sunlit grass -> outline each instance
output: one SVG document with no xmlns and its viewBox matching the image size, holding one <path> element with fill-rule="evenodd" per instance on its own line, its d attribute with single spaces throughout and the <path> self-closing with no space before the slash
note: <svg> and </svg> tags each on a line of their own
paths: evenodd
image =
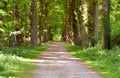
<svg viewBox="0 0 120 78">
<path fill-rule="evenodd" d="M 25 60 L 31 60 L 37 58 L 47 47 L 48 43 L 44 43 L 46 44 L 43 44 L 39 46 L 35 47 L 31 47 L 28 45 L 17 46 L 13 48 L 6 47 L 3 49 L 4 50 L 0 52 L 0 78 L 17 78 L 21 77 L 21 78 L 25 76 L 26 77 L 27 75 L 27 77 L 29 76 L 28 72 L 36 67 L 34 64 L 28 61 Z"/>
<path fill-rule="evenodd" d="M 0 67 L 0 76 L 3 77 L 15 77 L 26 72 L 26 70 L 29 70 L 35 66 L 31 66 L 30 63 L 24 62 L 19 59 L 20 57 L 14 55 L 6 54 L 0 54 L 0 64 L 1 62 Z"/>
<path fill-rule="evenodd" d="M 96 48 L 91 47 L 87 48 L 83 48 L 78 46 L 74 46 L 70 44 L 67 44 L 66 46 L 68 50 L 69 51 L 74 55 L 79 58 L 94 69 L 95 70 L 100 73 L 106 78 L 120 78 L 120 73 L 119 75 L 120 69 L 120 49 L 108 50 L 104 50 L 96 47 Z"/>
</svg>

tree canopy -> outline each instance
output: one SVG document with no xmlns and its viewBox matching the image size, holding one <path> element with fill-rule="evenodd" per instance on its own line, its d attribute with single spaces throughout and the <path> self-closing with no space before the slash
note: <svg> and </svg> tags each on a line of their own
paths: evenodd
<svg viewBox="0 0 120 78">
<path fill-rule="evenodd" d="M 106 2 L 103 0 L 98 0 L 100 1 L 94 0 L 88 0 L 90 1 L 80 0 L 75 1 L 73 0 L 27 0 L 23 1 L 19 0 L 1 0 L 0 3 L 0 43 L 2 43 L 5 45 L 10 45 L 9 42 L 12 41 L 16 44 L 25 44 L 30 42 L 31 45 L 34 46 L 50 40 L 62 40 L 70 42 L 83 47 L 94 46 L 95 46 L 101 39 L 103 48 L 107 48 L 111 46 L 119 45 L 120 37 L 119 36 L 120 25 L 119 21 L 120 11 L 119 6 L 120 8 L 120 1 L 112 0 L 107 0 Z"/>
</svg>

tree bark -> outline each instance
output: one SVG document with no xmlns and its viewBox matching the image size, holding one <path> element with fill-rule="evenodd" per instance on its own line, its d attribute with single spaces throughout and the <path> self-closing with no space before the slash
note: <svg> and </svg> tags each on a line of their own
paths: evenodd
<svg viewBox="0 0 120 78">
<path fill-rule="evenodd" d="M 50 41 L 49 40 L 49 31 L 48 33 L 49 29 L 48 20 L 48 16 L 49 8 L 48 10 L 49 3 L 47 2 L 45 2 L 45 30 L 44 34 L 45 32 L 44 37 L 44 42 Z"/>
<path fill-rule="evenodd" d="M 88 12 L 87 14 L 88 10 L 88 5 L 87 7 L 88 3 L 87 5 L 87 0 L 81 0 L 81 14 L 82 12 L 81 19 L 81 25 L 80 29 L 81 35 L 81 40 L 80 38 L 81 42 L 81 46 L 86 47 L 90 46 L 89 45 L 88 32 L 87 21 L 88 23 Z"/>
<path fill-rule="evenodd" d="M 16 39 L 15 40 L 17 41 L 13 41 L 20 45 L 21 44 L 23 43 L 23 35 L 21 31 L 21 27 L 22 29 L 21 25 L 14 23 L 13 24 L 15 27 L 15 31 L 17 32 L 21 32 L 16 34 L 15 33 Z M 18 7 L 15 3 L 15 5 L 13 5 L 13 10 L 12 19 L 13 21 L 17 21 L 18 22 L 20 18 L 19 19 L 19 14 Z M 14 0 L 14 3 L 18 1 Z"/>
<path fill-rule="evenodd" d="M 36 10 L 37 4 L 37 0 L 32 0 L 32 2 L 30 8 L 30 37 L 31 41 L 30 39 L 31 45 L 32 47 L 33 45 L 33 47 L 37 45 L 37 33 L 36 20 L 37 19 L 36 16 Z"/>
<path fill-rule="evenodd" d="M 111 38 L 110 33 L 110 6 L 111 0 L 103 0 L 102 5 L 102 48 L 105 49 L 110 49 L 111 48 L 110 44 L 111 46 L 110 41 L 110 36 Z"/>
<path fill-rule="evenodd" d="M 98 14 L 99 16 L 98 7 L 98 1 L 96 1 L 95 6 L 95 12 L 94 10 L 95 14 L 94 25 L 95 25 L 94 30 L 94 38 L 97 44 L 98 38 Z"/>
<path fill-rule="evenodd" d="M 97 1 L 95 0 L 89 0 L 88 3 L 88 26 L 87 24 L 88 30 L 88 34 L 89 42 L 89 46 L 93 46 L 94 47 L 97 41 L 96 42 L 97 38 L 96 40 L 97 36 L 98 30 L 97 32 L 98 24 L 98 16 L 97 12 L 98 14 L 97 10 L 98 12 L 97 8 L 98 9 L 97 5 Z"/>
<path fill-rule="evenodd" d="M 72 0 L 72 20 L 73 34 L 73 40 L 75 45 L 79 45 L 80 44 L 79 39 L 78 25 L 77 22 L 78 24 L 77 13 L 77 3 L 76 5 L 77 1 L 76 0 Z"/>
<path fill-rule="evenodd" d="M 45 0 L 39 0 L 40 4 L 40 21 L 39 25 L 40 23 L 39 30 L 39 34 L 41 43 L 45 42 L 44 39 L 45 33 L 44 35 L 45 29 Z"/>
</svg>

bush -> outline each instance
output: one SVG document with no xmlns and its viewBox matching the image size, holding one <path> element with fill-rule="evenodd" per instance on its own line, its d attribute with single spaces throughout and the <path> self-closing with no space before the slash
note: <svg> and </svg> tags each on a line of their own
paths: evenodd
<svg viewBox="0 0 120 78">
<path fill-rule="evenodd" d="M 112 46 L 116 46 L 120 45 L 120 23 L 117 19 L 116 21 L 112 20 L 111 23 L 111 28 L 112 26 L 111 30 L 112 28 L 111 36 Z"/>
<path fill-rule="evenodd" d="M 120 30 L 117 31 L 112 34 L 112 46 L 120 45 Z"/>
<path fill-rule="evenodd" d="M 11 47 L 13 48 L 8 47 L 4 47 L 2 50 L 3 53 L 6 54 L 10 54 L 20 56 L 21 50 L 17 48 Z"/>
<path fill-rule="evenodd" d="M 0 64 L 0 72 L 6 71 L 5 70 L 5 66 L 1 63 Z"/>
</svg>

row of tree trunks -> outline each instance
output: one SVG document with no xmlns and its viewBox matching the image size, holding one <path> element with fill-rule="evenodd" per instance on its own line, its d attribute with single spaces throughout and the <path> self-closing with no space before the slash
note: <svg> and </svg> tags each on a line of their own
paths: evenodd
<svg viewBox="0 0 120 78">
<path fill-rule="evenodd" d="M 98 39 L 98 1 L 96 0 L 78 0 L 80 1 L 72 0 L 67 0 L 65 12 L 66 12 L 65 23 L 65 25 L 63 29 L 63 40 L 71 42 L 70 41 L 69 39 L 73 40 L 72 41 L 75 45 L 79 45 L 84 47 L 93 46 L 93 48 L 96 44 Z M 102 13 L 102 39 L 103 37 L 102 42 L 102 47 L 106 49 L 109 49 L 110 47 L 110 0 L 103 0 Z M 69 34 L 70 31 L 72 31 L 71 36 Z M 72 30 L 71 28 L 72 26 Z M 73 38 L 70 38 L 71 37 Z"/>
<path fill-rule="evenodd" d="M 41 0 L 39 1 L 40 3 L 40 15 L 39 20 L 40 18 L 39 23 L 39 44 L 44 43 L 42 42 L 46 42 L 51 39 L 53 39 L 49 37 L 52 35 L 48 32 L 51 32 L 51 29 L 48 25 L 48 21 L 47 19 L 49 10 L 48 12 L 48 4 L 45 0 Z M 36 46 L 38 44 L 37 29 L 37 0 L 33 0 L 31 1 L 30 10 L 30 40 L 31 46 Z M 19 18 L 19 14 L 18 7 L 16 4 L 14 6 L 13 4 L 13 10 L 12 19 L 13 21 L 16 20 L 18 21 L 23 18 Z M 23 36 L 22 32 L 14 35 L 16 35 L 15 39 L 16 38 L 14 42 L 18 43 L 16 44 L 21 44 L 23 41 Z M 15 25 L 15 29 L 17 32 L 21 31 L 22 21 L 20 25 L 18 24 L 13 24 Z M 16 3 L 16 0 L 14 0 L 14 4 L 15 2 Z"/>
<path fill-rule="evenodd" d="M 65 25 L 63 29 L 63 40 L 65 41 L 72 42 L 76 45 L 79 45 L 85 47 L 91 46 L 95 46 L 96 42 L 97 42 L 98 34 L 98 1 L 96 0 L 65 0 L 66 4 L 65 11 L 66 15 L 65 16 Z M 46 0 L 39 0 L 40 7 L 39 12 L 39 43 L 45 42 L 51 39 L 52 39 L 51 31 L 51 26 L 50 28 L 48 23 L 49 7 L 49 2 Z M 106 49 L 110 49 L 110 0 L 103 0 L 102 5 L 102 47 Z M 30 41 L 32 46 L 36 46 L 38 43 L 37 34 L 37 0 L 31 0 L 31 4 L 30 7 L 27 8 L 30 9 Z M 15 31 L 21 31 L 22 27 L 22 21 L 20 25 L 20 21 L 22 20 L 20 7 L 13 3 L 17 3 L 17 0 L 13 0 L 12 11 L 12 16 L 9 18 L 13 19 L 10 21 L 17 21 L 17 23 L 15 22 L 13 22 L 13 27 L 15 27 Z M 23 41 L 23 37 L 22 33 L 18 33 L 14 35 L 16 35 L 16 38 L 14 42 L 18 43 L 16 44 L 21 44 Z M 7 3 L 6 1 L 2 1 L 2 2 L 4 5 L 3 9 L 6 9 L 7 7 Z M 1 18 L 0 19 L 1 21 L 5 21 L 7 19 Z"/>
</svg>

